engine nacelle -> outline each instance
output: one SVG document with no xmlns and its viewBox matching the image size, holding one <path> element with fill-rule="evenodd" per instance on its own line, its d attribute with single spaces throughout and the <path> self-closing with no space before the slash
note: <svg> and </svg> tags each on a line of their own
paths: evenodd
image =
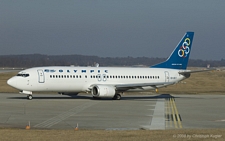
<svg viewBox="0 0 225 141">
<path fill-rule="evenodd" d="M 97 85 L 93 87 L 91 91 L 92 95 L 95 97 L 106 97 L 110 98 L 114 97 L 114 96 L 116 92 L 114 87 L 101 85 Z"/>
</svg>

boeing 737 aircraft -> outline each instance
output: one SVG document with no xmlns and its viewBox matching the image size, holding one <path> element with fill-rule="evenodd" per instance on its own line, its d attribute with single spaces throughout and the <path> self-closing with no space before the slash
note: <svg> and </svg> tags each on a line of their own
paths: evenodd
<svg viewBox="0 0 225 141">
<path fill-rule="evenodd" d="M 172 53 L 165 62 L 154 65 L 149 68 L 139 68 L 111 67 L 89 67 L 59 66 L 55 66 L 37 67 L 28 69 L 21 71 L 15 76 L 11 78 L 7 81 L 8 85 L 20 90 L 20 93 L 26 94 L 28 99 L 31 100 L 32 98 L 32 92 L 37 91 L 44 91 L 67 92 L 73 92 L 78 93 L 83 92 L 87 92 L 92 94 L 93 98 L 107 98 L 120 99 L 123 92 L 132 91 L 138 92 L 139 91 L 145 91 L 149 90 L 156 89 L 177 83 L 189 77 L 191 73 L 199 71 L 194 71 L 186 70 L 192 45 L 193 40 L 194 32 L 187 32 L 178 44 Z"/>
</svg>

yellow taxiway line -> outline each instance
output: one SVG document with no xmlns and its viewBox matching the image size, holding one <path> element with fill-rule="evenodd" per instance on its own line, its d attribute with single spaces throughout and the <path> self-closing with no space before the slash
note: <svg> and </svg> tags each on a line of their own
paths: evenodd
<svg viewBox="0 0 225 141">
<path fill-rule="evenodd" d="M 175 128 L 182 128 L 182 125 L 180 115 L 178 112 L 175 102 L 175 99 L 173 97 L 169 97 L 171 98 L 167 99 L 167 107 L 166 114 L 168 119 L 167 122 L 170 122 L 170 127 L 174 127 L 173 126 L 174 125 Z M 168 123 L 165 125 L 168 126 Z M 172 123 L 175 123 L 173 125 L 172 124 Z"/>
</svg>

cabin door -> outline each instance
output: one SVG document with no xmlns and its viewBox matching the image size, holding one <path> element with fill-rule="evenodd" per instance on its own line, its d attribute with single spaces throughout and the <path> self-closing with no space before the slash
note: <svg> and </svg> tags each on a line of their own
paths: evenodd
<svg viewBox="0 0 225 141">
<path fill-rule="evenodd" d="M 44 83 L 45 81 L 44 73 L 43 70 L 37 70 L 38 74 L 38 82 L 40 83 Z"/>
<path fill-rule="evenodd" d="M 165 82 L 169 82 L 169 72 L 167 71 L 165 71 Z"/>
</svg>

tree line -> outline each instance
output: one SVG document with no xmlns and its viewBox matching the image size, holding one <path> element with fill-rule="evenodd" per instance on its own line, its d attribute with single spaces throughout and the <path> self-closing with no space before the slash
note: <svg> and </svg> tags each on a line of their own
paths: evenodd
<svg viewBox="0 0 225 141">
<path fill-rule="evenodd" d="M 30 67 L 49 66 L 68 66 L 72 65 L 77 66 L 94 66 L 96 62 L 97 63 L 101 66 L 150 66 L 161 62 L 166 60 L 166 58 L 159 58 L 137 57 L 102 57 L 95 56 L 77 55 L 53 55 L 31 54 L 27 54 L 25 55 L 4 55 L 0 56 L 0 67 L 15 67 L 26 68 Z M 206 60 L 194 59 L 190 59 L 189 62 L 188 66 L 191 67 L 205 67 L 210 64 L 211 67 L 221 67 L 225 66 L 225 59 L 217 60 Z"/>
</svg>

